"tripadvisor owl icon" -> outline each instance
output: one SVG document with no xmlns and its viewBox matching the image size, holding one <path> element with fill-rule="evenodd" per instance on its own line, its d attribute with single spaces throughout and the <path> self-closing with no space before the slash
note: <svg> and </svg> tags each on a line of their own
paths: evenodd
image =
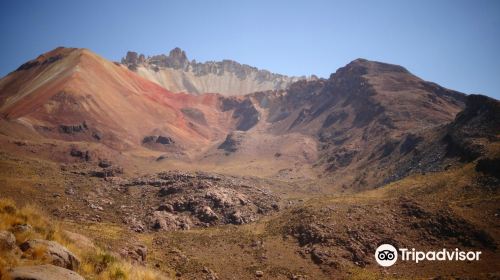
<svg viewBox="0 0 500 280">
<path fill-rule="evenodd" d="M 387 267 L 391 266 L 396 262 L 398 258 L 398 254 L 396 248 L 393 246 L 389 244 L 381 244 L 376 250 L 375 254 L 375 258 L 378 264 L 382 266 Z"/>
</svg>

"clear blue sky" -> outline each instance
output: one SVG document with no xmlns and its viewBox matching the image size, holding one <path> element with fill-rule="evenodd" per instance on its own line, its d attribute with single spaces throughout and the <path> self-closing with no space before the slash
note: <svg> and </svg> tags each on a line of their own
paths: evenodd
<svg viewBox="0 0 500 280">
<path fill-rule="evenodd" d="M 359 57 L 403 65 L 421 78 L 467 93 L 481 93 L 500 99 L 500 1 L 446 1 L 442 0 L 396 1 L 274 1 L 268 0 L 224 1 L 52 1 L 0 0 L 0 76 L 4 76 L 24 62 L 58 46 L 85 47 L 111 60 L 118 60 L 130 49 L 149 55 L 164 53 L 177 46 L 187 51 L 188 57 L 199 61 L 229 59 L 288 75 L 315 75 L 327 77 L 338 68 Z"/>
</svg>

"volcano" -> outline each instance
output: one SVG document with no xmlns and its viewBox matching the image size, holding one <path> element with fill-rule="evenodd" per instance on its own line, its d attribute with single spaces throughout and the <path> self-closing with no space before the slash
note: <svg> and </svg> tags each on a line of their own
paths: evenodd
<svg viewBox="0 0 500 280">
<path fill-rule="evenodd" d="M 121 63 L 109 61 L 87 49 L 59 47 L 27 62 L 0 80 L 0 195 L 14 200 L 0 200 L 0 277 L 33 273 L 78 273 L 93 279 L 110 275 L 121 262 L 140 264 L 138 271 L 151 268 L 154 280 L 175 277 L 189 279 L 252 279 L 259 277 L 278 279 L 385 278 L 387 274 L 411 278 L 417 275 L 429 278 L 455 276 L 459 265 L 463 277 L 486 278 L 497 272 L 499 232 L 498 211 L 498 170 L 500 154 L 500 101 L 481 95 L 467 95 L 419 78 L 402 66 L 358 58 L 326 77 L 289 77 L 230 61 L 200 63 L 188 60 L 183 50 L 174 49 L 170 54 L 148 57 L 130 51 Z M 382 272 L 372 256 L 380 244 L 432 250 L 439 247 L 481 250 L 486 260 L 464 264 L 423 262 L 417 266 L 402 262 Z M 54 254 L 37 255 L 36 243 L 63 256 L 53 261 Z M 16 209 L 15 204 L 35 204 L 43 210 L 34 212 L 32 206 Z M 75 251 L 82 246 L 88 251 Z"/>
</svg>

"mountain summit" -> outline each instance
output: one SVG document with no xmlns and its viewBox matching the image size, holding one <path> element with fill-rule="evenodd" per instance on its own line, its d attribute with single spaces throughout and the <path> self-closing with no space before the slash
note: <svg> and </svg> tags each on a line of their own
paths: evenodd
<svg viewBox="0 0 500 280">
<path fill-rule="evenodd" d="M 185 52 L 176 47 L 167 55 L 148 57 L 130 51 L 120 64 L 109 61 L 87 49 L 59 47 L 23 64 L 0 81 L 0 196 L 12 198 L 21 204 L 33 201 L 70 229 L 95 238 L 115 255 L 135 261 L 129 268 L 149 267 L 169 276 L 176 275 L 186 279 L 342 279 L 352 277 L 363 267 L 363 278 L 384 279 L 373 257 L 378 244 L 417 244 L 423 247 L 476 248 L 484 253 L 486 262 L 467 262 L 466 274 L 477 279 L 497 270 L 499 241 L 498 198 L 500 151 L 500 103 L 494 99 L 478 95 L 466 95 L 420 79 L 401 66 L 359 58 L 338 69 L 327 79 L 299 79 L 282 76 L 231 61 L 199 63 L 189 60 Z M 0 199 L 0 218 L 6 217 L 9 224 L 0 222 L 0 241 L 8 245 L 0 249 L 0 274 L 47 268 L 39 265 L 64 252 L 51 241 L 27 238 L 58 238 L 66 243 L 70 237 L 39 226 L 39 212 L 28 206 L 21 211 Z M 106 265 L 117 271 L 116 262 L 108 263 L 100 248 L 94 247 L 101 253 L 93 258 L 84 251 L 74 251 L 84 267 L 95 267 L 95 271 L 75 270 L 88 278 L 108 277 Z M 457 263 L 423 263 L 413 268 L 429 278 L 456 274 Z M 395 277 L 415 277 L 414 270 L 406 271 L 406 263 L 397 263 L 402 270 Z M 42 255 L 29 248 L 40 242 L 49 245 Z M 36 215 L 37 224 L 29 225 L 23 210 Z"/>
<path fill-rule="evenodd" d="M 121 66 L 111 62 L 86 49 L 68 48 L 58 48 L 40 56 L 36 59 L 26 63 L 0 81 L 0 112 L 7 120 L 20 121 L 46 137 L 62 139 L 99 142 L 115 148 L 135 146 L 149 136 L 157 136 L 168 135 L 184 145 L 195 146 L 218 136 L 218 123 L 223 117 L 211 117 L 217 110 L 218 96 L 208 95 L 201 97 L 188 94 L 175 94 Z M 188 114 L 182 112 L 181 108 L 202 115 L 205 122 L 201 124 L 192 122 Z M 207 108 L 211 113 L 203 115 Z M 211 129 L 205 128 L 210 123 Z"/>
<path fill-rule="evenodd" d="M 214 61 L 210 61 L 203 63 L 196 62 L 195 60 L 189 61 L 185 52 L 179 48 L 173 48 L 168 55 L 155 55 L 150 57 L 130 51 L 127 54 L 121 61 L 122 64 L 126 65 L 129 69 L 146 78 L 161 85 L 172 92 L 188 92 L 193 94 L 210 93 L 219 93 L 226 96 L 242 95 L 258 91 L 284 89 L 293 82 L 307 77 L 290 77 L 263 70 L 231 60 L 225 60 L 218 62 Z"/>
</svg>

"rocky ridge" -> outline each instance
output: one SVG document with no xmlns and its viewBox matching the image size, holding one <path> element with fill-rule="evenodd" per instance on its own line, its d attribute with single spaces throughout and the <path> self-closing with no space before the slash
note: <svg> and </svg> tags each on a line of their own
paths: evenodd
<svg viewBox="0 0 500 280">
<path fill-rule="evenodd" d="M 265 90 L 285 89 L 291 83 L 306 78 L 305 76 L 299 77 L 290 77 L 236 62 L 232 60 L 212 61 L 201 63 L 194 60 L 189 60 L 185 52 L 179 48 L 173 48 L 168 55 L 162 54 L 147 57 L 143 54 L 131 51 L 127 52 L 126 56 L 121 59 L 121 63 L 140 75 L 157 83 L 174 92 L 188 92 L 194 94 L 209 93 L 219 93 L 223 95 L 242 95 L 253 92 Z"/>
<path fill-rule="evenodd" d="M 229 224 L 238 225 L 254 222 L 265 216 L 279 211 L 281 202 L 280 197 L 274 194 L 256 181 L 248 180 L 243 178 L 204 172 L 191 172 L 169 171 L 135 177 L 127 177 L 122 174 L 105 172 L 111 168 L 120 168 L 114 165 L 103 169 L 106 176 L 94 176 L 99 171 L 70 171 L 78 173 L 78 178 L 96 177 L 97 191 L 80 197 L 80 190 L 71 188 L 66 191 L 64 196 L 78 204 L 83 206 L 83 209 L 57 211 L 52 214 L 61 217 L 84 221 L 90 220 L 122 223 L 135 232 L 186 230 L 197 227 L 206 227 Z"/>
<path fill-rule="evenodd" d="M 124 221 L 140 231 L 142 225 L 148 230 L 171 230 L 188 229 L 192 227 L 204 227 L 225 224 L 244 224 L 255 221 L 262 216 L 279 210 L 279 198 L 268 191 L 246 183 L 240 179 L 200 172 L 192 173 L 170 171 L 160 173 L 150 176 L 145 176 L 122 182 L 121 186 L 129 193 L 141 192 L 140 196 L 131 199 L 139 199 L 151 207 L 139 214 L 135 211 L 131 212 Z"/>
</svg>

